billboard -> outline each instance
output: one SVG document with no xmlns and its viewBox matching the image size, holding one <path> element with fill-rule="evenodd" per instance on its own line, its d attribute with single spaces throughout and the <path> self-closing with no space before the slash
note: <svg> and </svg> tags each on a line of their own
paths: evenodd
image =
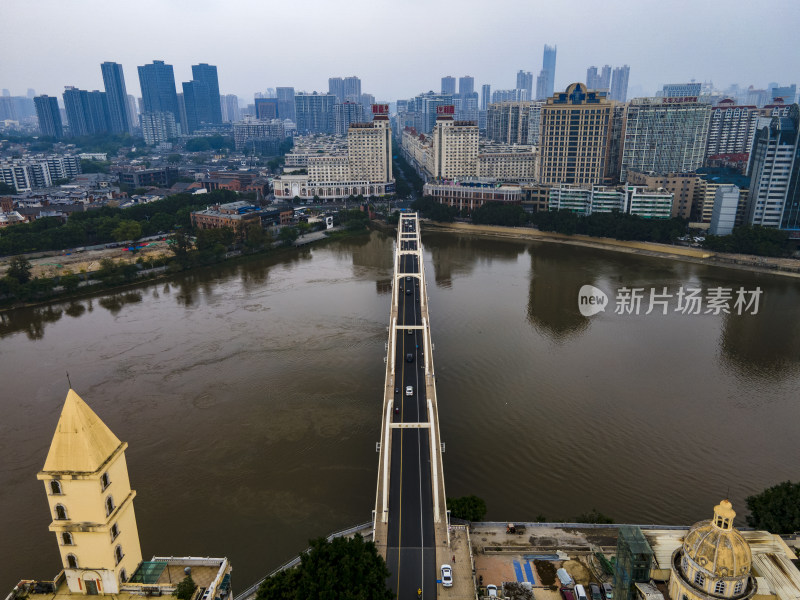
<svg viewBox="0 0 800 600">
<path fill-rule="evenodd" d="M 453 105 L 441 105 L 436 107 L 436 114 L 438 115 L 453 116 L 455 111 Z"/>
<path fill-rule="evenodd" d="M 371 106 L 373 115 L 389 115 L 389 104 L 372 104 Z"/>
</svg>

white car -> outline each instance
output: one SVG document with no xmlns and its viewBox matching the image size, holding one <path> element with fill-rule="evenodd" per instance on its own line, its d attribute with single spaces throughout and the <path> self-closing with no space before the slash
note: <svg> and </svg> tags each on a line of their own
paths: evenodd
<svg viewBox="0 0 800 600">
<path fill-rule="evenodd" d="M 405 389 L 405 395 L 408 396 L 413 396 L 414 394 L 414 390 L 413 386 L 407 386 Z"/>
<path fill-rule="evenodd" d="M 498 597 L 498 590 L 496 585 L 490 584 L 486 586 L 486 595 L 489 597 Z"/>
<path fill-rule="evenodd" d="M 451 587 L 453 584 L 452 571 L 452 567 L 448 564 L 443 564 L 441 567 L 441 579 L 443 587 Z"/>
</svg>

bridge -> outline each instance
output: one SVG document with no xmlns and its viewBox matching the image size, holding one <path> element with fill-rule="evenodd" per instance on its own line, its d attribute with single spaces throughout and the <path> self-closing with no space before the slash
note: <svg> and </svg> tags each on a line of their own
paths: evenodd
<svg viewBox="0 0 800 600">
<path fill-rule="evenodd" d="M 390 574 L 389 585 L 400 600 L 415 598 L 420 588 L 424 599 L 436 598 L 440 563 L 448 560 L 450 544 L 442 463 L 442 446 L 440 441 L 433 352 L 418 214 L 400 214 L 394 264 L 391 311 L 387 349 L 378 476 L 374 517 L 373 539 L 386 561 Z"/>
</svg>

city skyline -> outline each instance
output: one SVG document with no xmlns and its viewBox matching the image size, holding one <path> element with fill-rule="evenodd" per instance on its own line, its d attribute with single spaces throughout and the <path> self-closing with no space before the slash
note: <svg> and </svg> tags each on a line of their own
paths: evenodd
<svg viewBox="0 0 800 600">
<path fill-rule="evenodd" d="M 292 86 L 298 91 L 327 91 L 328 78 L 344 73 L 360 76 L 363 90 L 382 100 L 406 99 L 426 90 L 439 91 L 442 76 L 473 76 L 477 87 L 488 83 L 495 89 L 513 89 L 518 70 L 539 74 L 544 44 L 558 47 L 554 89 L 565 89 L 571 82 L 583 82 L 589 65 L 630 64 L 629 97 L 654 93 L 669 83 L 712 81 L 721 90 L 732 84 L 764 88 L 771 82 L 793 84 L 792 60 L 765 60 L 763 48 L 769 48 L 769 57 L 795 56 L 792 31 L 800 19 L 800 6 L 790 0 L 767 0 L 755 14 L 742 0 L 695 5 L 682 0 L 659 4 L 612 2 L 601 7 L 587 1 L 579 2 L 583 9 L 531 5 L 505 0 L 490 11 L 474 0 L 458 5 L 445 0 L 426 8 L 426 18 L 432 23 L 445 18 L 452 24 L 432 41 L 412 18 L 413 11 L 390 11 L 389 7 L 358 0 L 345 17 L 332 5 L 311 0 L 298 4 L 269 6 L 242 1 L 221 7 L 209 2 L 194 3 L 191 12 L 177 3 L 147 2 L 135 6 L 109 5 L 90 0 L 78 3 L 84 10 L 52 1 L 43 2 L 46 8 L 33 14 L 23 1 L 9 0 L 5 7 L 8 46 L 23 49 L 4 64 L 1 86 L 20 96 L 30 87 L 39 93 L 60 97 L 66 85 L 88 90 L 104 89 L 99 64 L 108 61 L 123 64 L 128 92 L 141 97 L 135 69 L 158 59 L 174 66 L 176 83 L 192 80 L 191 64 L 204 63 L 218 66 L 220 92 L 247 98 L 270 87 Z M 299 14 L 318 16 L 303 23 L 304 36 L 299 38 L 288 28 L 273 27 L 268 42 L 270 61 L 255 60 L 246 48 L 261 37 L 262 21 L 287 22 Z M 91 45 L 74 45 L 74 32 L 92 26 L 88 13 L 99 23 L 136 23 L 143 13 L 161 15 L 148 23 L 147 43 L 142 43 L 140 27 L 93 28 Z M 349 29 L 359 31 L 359 43 L 338 45 L 333 52 L 320 52 L 319 44 L 306 44 L 307 39 L 330 39 L 330 30 L 338 28 L 344 36 Z M 491 32 L 503 32 L 503 55 L 491 47 Z M 214 44 L 199 44 L 198 32 L 213 27 Z M 384 12 L 393 16 L 389 28 L 374 26 Z M 663 35 L 655 37 L 649 24 L 657 22 Z M 365 47 L 386 48 L 379 54 L 363 52 Z M 32 32 L 49 43 L 31 44 Z M 749 15 L 719 22 L 723 15 Z M 624 35 L 607 35 L 618 26 Z M 68 52 L 52 52 L 55 47 L 70 48 Z M 572 18 L 576 13 L 586 17 L 578 22 Z M 736 61 L 725 59 L 735 50 Z"/>
</svg>

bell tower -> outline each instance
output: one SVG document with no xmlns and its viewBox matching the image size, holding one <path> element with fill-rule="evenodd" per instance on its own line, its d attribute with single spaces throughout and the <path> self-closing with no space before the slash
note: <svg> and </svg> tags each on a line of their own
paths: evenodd
<svg viewBox="0 0 800 600">
<path fill-rule="evenodd" d="M 36 475 L 44 484 L 52 519 L 49 530 L 55 533 L 70 593 L 91 595 L 119 593 L 119 587 L 130 577 L 141 562 L 142 558 L 133 504 L 136 493 L 130 487 L 125 454 L 127 443 L 120 441 L 73 389 L 69 389 L 43 469 Z"/>
</svg>

